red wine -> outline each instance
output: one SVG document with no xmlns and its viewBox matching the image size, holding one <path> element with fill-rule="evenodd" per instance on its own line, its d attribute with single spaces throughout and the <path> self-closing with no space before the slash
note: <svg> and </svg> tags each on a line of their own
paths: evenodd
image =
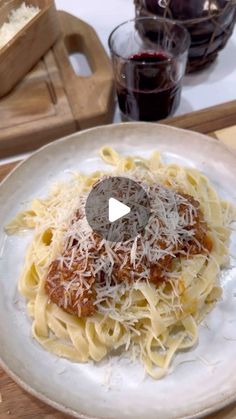
<svg viewBox="0 0 236 419">
<path fill-rule="evenodd" d="M 122 112 L 128 119 L 144 121 L 157 121 L 165 118 L 174 112 L 178 106 L 180 101 L 181 87 L 181 81 L 177 83 L 175 81 L 177 77 L 177 71 L 176 64 L 172 61 L 170 56 L 165 52 L 144 52 L 131 56 L 127 62 L 122 67 L 120 76 L 117 82 L 117 90 L 119 105 Z"/>
</svg>

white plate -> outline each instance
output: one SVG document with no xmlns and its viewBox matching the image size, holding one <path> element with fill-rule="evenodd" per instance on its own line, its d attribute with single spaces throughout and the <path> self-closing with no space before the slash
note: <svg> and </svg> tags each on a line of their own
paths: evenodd
<svg viewBox="0 0 236 419">
<path fill-rule="evenodd" d="M 0 306 L 0 357 L 3 368 L 24 388 L 41 399 L 59 409 L 78 417 L 112 419 L 122 418 L 127 419 L 157 419 L 195 417 L 222 407 L 236 398 L 236 265 L 232 259 L 232 267 L 222 275 L 224 295 L 222 300 L 208 317 L 205 326 L 201 326 L 198 346 L 190 351 L 178 354 L 174 362 L 175 370 L 165 378 L 157 382 L 144 376 L 142 367 L 138 362 L 133 364 L 128 360 L 109 359 L 99 364 L 76 364 L 48 353 L 36 342 L 31 337 L 31 322 L 26 313 L 25 302 L 17 293 L 17 282 L 23 263 L 26 248 L 31 238 L 31 233 L 21 237 L 6 237 L 3 227 L 19 211 L 27 207 L 33 197 L 41 197 L 46 194 L 51 184 L 59 180 L 68 178 L 70 170 L 81 170 L 88 173 L 105 165 L 99 160 L 98 151 L 103 144 L 110 144 L 122 153 L 148 156 L 154 149 L 159 149 L 166 160 L 200 169 L 211 179 L 222 197 L 227 198 L 236 204 L 235 182 L 236 176 L 236 156 L 221 144 L 199 134 L 154 124 L 144 124 L 122 124 L 97 128 L 79 133 L 50 144 L 35 153 L 12 173 L 0 187 Z M 236 240 L 235 235 L 230 250 L 235 254 Z"/>
</svg>

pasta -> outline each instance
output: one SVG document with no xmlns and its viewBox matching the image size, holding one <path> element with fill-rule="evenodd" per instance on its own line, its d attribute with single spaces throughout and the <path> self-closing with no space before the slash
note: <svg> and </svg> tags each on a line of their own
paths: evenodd
<svg viewBox="0 0 236 419">
<path fill-rule="evenodd" d="M 8 234 L 14 234 L 25 228 L 34 229 L 34 238 L 27 252 L 24 267 L 19 283 L 19 291 L 27 299 L 29 316 L 33 319 L 32 332 L 34 338 L 47 350 L 61 357 L 67 358 L 76 362 L 99 361 L 113 351 L 124 352 L 140 358 L 148 374 L 157 380 L 167 374 L 173 358 L 177 351 L 193 347 L 198 339 L 198 326 L 220 297 L 222 292 L 219 280 L 220 269 L 228 265 L 229 259 L 228 245 L 231 231 L 231 223 L 235 218 L 236 212 L 231 204 L 221 200 L 207 178 L 197 170 L 176 165 L 162 163 L 160 153 L 154 152 L 149 159 L 119 155 L 115 150 L 106 146 L 101 149 L 101 158 L 108 164 L 113 166 L 113 170 L 106 173 L 96 172 L 87 177 L 77 172 L 69 182 L 54 186 L 47 199 L 35 199 L 30 209 L 20 214 L 7 227 Z M 131 282 L 123 279 L 118 283 L 111 283 L 105 288 L 96 283 L 95 311 L 89 316 L 81 316 L 69 312 L 53 302 L 46 290 L 46 283 L 50 267 L 61 255 L 70 223 L 78 206 L 78 195 L 86 196 L 93 185 L 105 176 L 124 176 L 136 179 L 149 185 L 158 184 L 173 191 L 180 191 L 198 201 L 208 229 L 207 237 L 211 244 L 207 252 L 194 252 L 191 256 L 181 254 L 174 258 L 165 280 L 155 283 L 150 278 Z M 134 241 L 132 245 L 133 253 L 138 243 Z"/>
</svg>

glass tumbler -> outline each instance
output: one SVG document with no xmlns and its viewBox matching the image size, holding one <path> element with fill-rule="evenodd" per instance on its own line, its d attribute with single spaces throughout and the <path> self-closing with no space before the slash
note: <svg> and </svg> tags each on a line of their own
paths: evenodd
<svg viewBox="0 0 236 419">
<path fill-rule="evenodd" d="M 124 120 L 138 121 L 157 121 L 165 118 L 173 114 L 179 105 L 180 101 L 183 77 L 185 73 L 189 47 L 190 45 L 190 37 L 188 31 L 181 25 L 167 19 L 155 17 L 139 18 L 129 21 L 123 23 L 113 30 L 109 38 L 109 46 L 111 53 L 116 87 L 119 105 L 122 116 Z"/>
</svg>

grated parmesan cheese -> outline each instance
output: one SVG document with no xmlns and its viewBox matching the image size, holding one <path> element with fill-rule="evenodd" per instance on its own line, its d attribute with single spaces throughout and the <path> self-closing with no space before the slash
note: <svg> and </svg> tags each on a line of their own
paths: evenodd
<svg viewBox="0 0 236 419">
<path fill-rule="evenodd" d="M 20 7 L 16 9 L 11 11 L 11 12 L 8 16 L 7 22 L 6 22 L 1 26 L 0 31 L 0 48 L 4 47 L 24 26 L 40 12 L 40 8 L 32 6 L 27 6 L 24 1 Z"/>
<path fill-rule="evenodd" d="M 144 281 L 148 283 L 150 276 L 150 266 L 148 267 L 146 261 L 150 264 L 158 265 L 162 258 L 168 256 L 175 258 L 175 249 L 185 240 L 195 241 L 195 218 L 197 214 L 197 209 L 186 197 L 158 183 L 153 184 L 142 180 L 134 173 L 129 175 L 130 179 L 140 182 L 149 196 L 151 207 L 151 214 L 144 236 L 139 235 L 133 240 L 128 240 L 124 242 L 110 242 L 105 240 L 97 241 L 86 219 L 85 212 L 85 205 L 89 191 L 82 192 L 77 199 L 73 193 L 73 203 L 68 200 L 62 220 L 54 219 L 54 226 L 65 224 L 62 254 L 57 258 L 62 268 L 71 270 L 70 280 L 58 285 L 64 287 L 64 294 L 59 305 L 65 309 L 71 304 L 71 292 L 76 293 L 76 300 L 83 300 L 83 304 L 87 302 L 87 296 L 83 296 L 93 285 L 96 292 L 96 298 L 94 305 L 98 312 L 122 323 L 125 328 L 136 333 L 135 326 L 137 319 L 137 313 L 131 313 L 132 297 L 134 291 L 139 289 L 139 283 Z M 164 272 L 172 288 L 172 302 L 167 301 L 163 292 L 163 299 L 176 314 L 182 312 L 182 307 L 177 286 L 175 282 L 178 272 Z M 125 269 L 126 264 L 133 266 L 130 272 L 131 281 L 117 281 L 114 272 L 114 267 L 117 262 L 120 270 Z M 46 279 L 52 288 L 49 298 L 55 290 L 54 281 L 58 281 L 58 271 Z M 106 214 L 101 214 L 99 221 L 106 227 L 107 219 Z M 134 190 L 134 202 L 140 202 L 139 198 Z M 165 247 L 161 246 L 158 241 L 161 237 Z M 124 189 L 122 196 L 128 192 Z M 181 205 L 184 210 L 179 212 Z M 155 293 L 155 286 L 151 290 Z M 64 222 L 67 214 L 67 223 Z M 107 273 L 103 278 L 103 272 Z"/>
</svg>

